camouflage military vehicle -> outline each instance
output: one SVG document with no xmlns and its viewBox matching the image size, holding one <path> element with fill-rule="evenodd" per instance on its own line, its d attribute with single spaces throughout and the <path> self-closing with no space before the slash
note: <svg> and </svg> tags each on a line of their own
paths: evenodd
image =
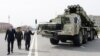
<svg viewBox="0 0 100 56">
<path fill-rule="evenodd" d="M 88 39 L 90 41 L 94 39 L 94 25 L 93 21 L 90 20 L 90 19 L 84 10 L 80 5 L 72 5 L 68 6 L 68 8 L 67 10 L 66 8 L 63 15 L 59 15 L 53 19 L 52 19 L 47 23 L 46 24 L 42 24 L 40 28 L 41 28 L 41 32 L 45 32 L 43 33 L 48 34 L 52 36 L 50 39 L 51 44 L 56 45 L 60 42 L 58 41 L 65 42 L 67 41 L 65 40 L 71 40 L 72 41 L 74 45 L 80 46 L 85 43 L 87 43 Z"/>
</svg>

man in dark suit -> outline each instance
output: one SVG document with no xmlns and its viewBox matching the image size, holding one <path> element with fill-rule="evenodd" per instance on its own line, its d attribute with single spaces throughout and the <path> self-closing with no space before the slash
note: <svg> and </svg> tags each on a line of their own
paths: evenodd
<svg viewBox="0 0 100 56">
<path fill-rule="evenodd" d="M 34 35 L 34 33 L 32 33 L 29 29 L 29 27 L 24 33 L 25 45 L 25 49 L 28 50 L 29 50 L 30 47 L 31 35 Z"/>
<path fill-rule="evenodd" d="M 23 34 L 21 30 L 21 27 L 17 27 L 15 36 L 17 40 L 17 44 L 19 49 L 21 49 L 21 42 L 23 38 Z"/>
<path fill-rule="evenodd" d="M 6 31 L 5 41 L 7 38 L 8 46 L 8 54 L 6 55 L 9 55 L 11 50 L 12 54 L 13 52 L 13 47 L 15 36 L 15 31 L 12 27 L 10 28 Z"/>
</svg>

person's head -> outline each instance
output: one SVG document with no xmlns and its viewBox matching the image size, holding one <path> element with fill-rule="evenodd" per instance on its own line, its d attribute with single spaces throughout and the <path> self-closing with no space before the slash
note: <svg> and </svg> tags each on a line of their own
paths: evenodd
<svg viewBox="0 0 100 56">
<path fill-rule="evenodd" d="M 17 29 L 16 29 L 18 32 L 21 31 L 21 27 L 17 27 Z"/>
<path fill-rule="evenodd" d="M 8 29 L 8 30 L 12 30 L 13 28 L 11 25 Z"/>
<path fill-rule="evenodd" d="M 27 26 L 26 31 L 29 31 L 31 29 L 28 27 Z"/>
</svg>

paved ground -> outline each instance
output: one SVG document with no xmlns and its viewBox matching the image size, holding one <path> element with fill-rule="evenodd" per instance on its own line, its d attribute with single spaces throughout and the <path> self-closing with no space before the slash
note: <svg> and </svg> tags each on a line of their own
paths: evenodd
<svg viewBox="0 0 100 56">
<path fill-rule="evenodd" d="M 97 39 L 93 41 L 89 42 L 88 43 L 83 45 L 84 46 L 79 47 L 75 47 L 69 44 L 70 43 L 64 44 L 66 43 L 60 43 L 60 45 L 51 45 L 50 40 L 49 42 L 49 38 L 43 37 L 41 35 L 37 35 L 35 36 L 31 36 L 34 37 L 38 37 L 36 38 L 38 39 L 34 38 L 34 41 L 30 43 L 33 43 L 33 47 L 32 48 L 34 49 L 31 49 L 31 52 L 25 50 L 25 43 L 23 39 L 22 44 L 22 48 L 20 51 L 17 47 L 17 44 L 15 40 L 14 47 L 14 53 L 13 53 L 10 55 L 9 56 L 28 56 L 30 52 L 32 55 L 30 56 L 100 56 L 100 39 Z M 4 40 L 5 34 L 3 33 L 1 34 L 0 32 L 0 56 L 7 56 L 6 53 L 7 55 L 7 41 Z"/>
<path fill-rule="evenodd" d="M 84 46 L 79 47 L 75 47 L 67 43 L 68 44 L 62 43 L 59 44 L 61 45 L 51 45 L 51 44 L 48 38 L 43 37 L 39 35 L 38 36 L 38 56 L 100 56 L 100 39 L 97 39 L 93 41 L 87 42 L 89 43 L 82 45 Z"/>
</svg>

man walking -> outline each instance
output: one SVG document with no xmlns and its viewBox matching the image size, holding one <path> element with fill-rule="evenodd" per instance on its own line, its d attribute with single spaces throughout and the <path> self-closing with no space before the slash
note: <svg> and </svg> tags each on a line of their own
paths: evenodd
<svg viewBox="0 0 100 56">
<path fill-rule="evenodd" d="M 27 29 L 24 33 L 25 45 L 25 49 L 28 50 L 29 50 L 30 47 L 31 35 L 35 34 L 33 33 L 28 29 L 30 28 L 27 28 Z"/>
<path fill-rule="evenodd" d="M 13 52 L 13 47 L 15 36 L 15 31 L 11 26 L 6 32 L 5 41 L 7 38 L 8 46 L 8 54 L 6 55 L 9 55 L 11 50 L 12 54 Z"/>
<path fill-rule="evenodd" d="M 21 27 L 17 27 L 16 33 L 15 37 L 16 36 L 18 48 L 21 49 L 21 41 L 23 38 L 23 34 L 21 30 Z"/>
</svg>

